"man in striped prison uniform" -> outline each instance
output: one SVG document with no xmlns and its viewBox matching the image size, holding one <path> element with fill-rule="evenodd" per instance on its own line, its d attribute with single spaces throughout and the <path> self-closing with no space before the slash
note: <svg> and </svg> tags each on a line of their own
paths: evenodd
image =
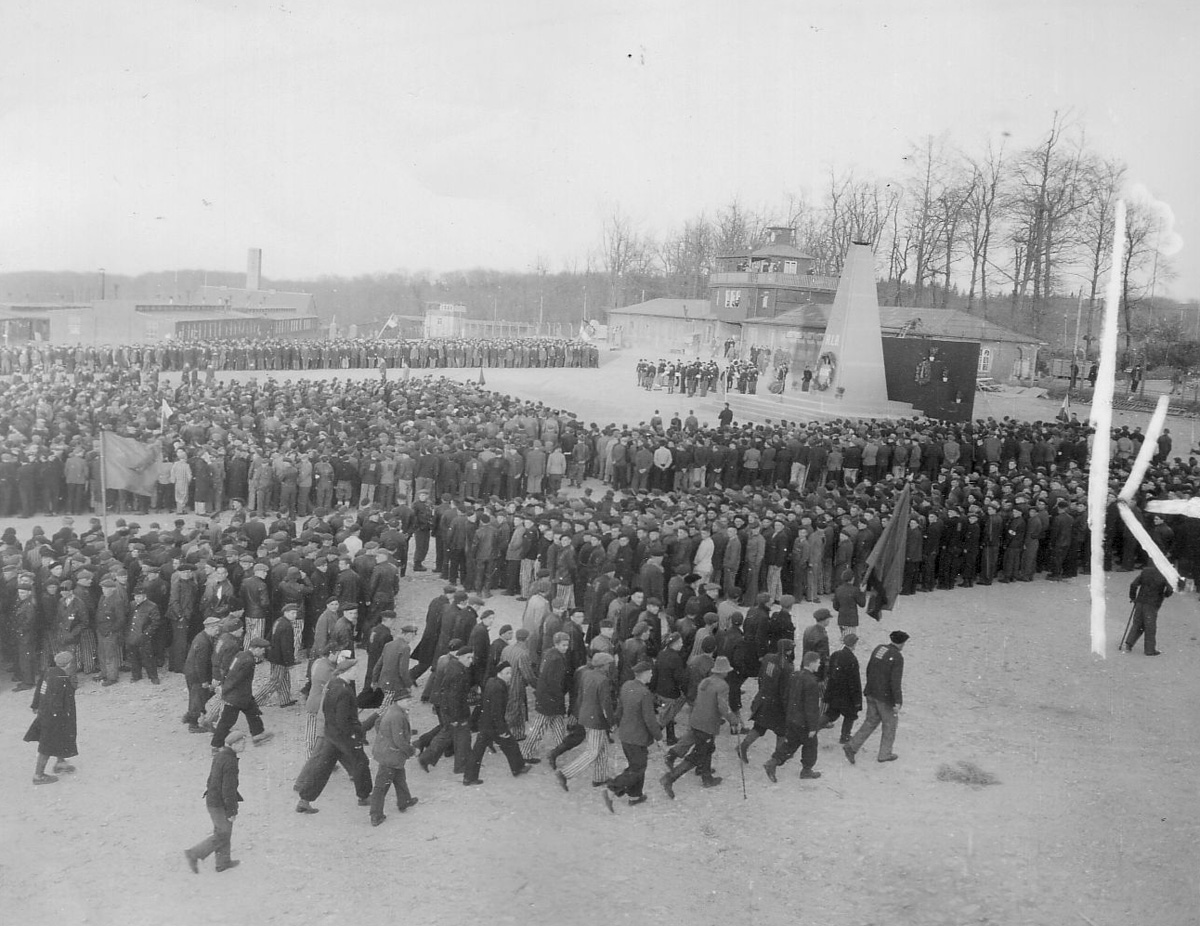
<svg viewBox="0 0 1200 926">
<path fill-rule="evenodd" d="M 567 674 L 566 653 L 570 645 L 570 636 L 562 631 L 553 636 L 553 645 L 544 652 L 535 690 L 535 706 L 537 712 L 522 745 L 522 752 L 526 761 L 534 763 L 542 761 L 533 757 L 535 749 L 543 738 L 548 736 L 552 750 L 561 743 L 566 733 L 566 694 L 569 681 Z"/>
<path fill-rule="evenodd" d="M 265 706 L 273 694 L 277 695 L 280 707 L 289 707 L 296 703 L 292 695 L 291 670 L 297 663 L 295 651 L 295 624 L 298 613 L 298 602 L 289 602 L 284 606 L 282 618 L 275 621 L 272 628 L 266 659 L 270 666 L 269 675 L 254 693 L 254 699 L 260 708 Z"/>
<path fill-rule="evenodd" d="M 566 767 L 556 772 L 556 777 L 563 790 L 568 790 L 568 780 L 592 768 L 592 786 L 602 786 L 608 781 L 608 731 L 611 726 L 614 708 L 611 668 L 614 662 L 612 654 L 597 651 L 592 657 L 591 664 L 579 672 L 577 701 L 577 718 L 585 733 L 585 747 L 583 753 Z"/>
</svg>

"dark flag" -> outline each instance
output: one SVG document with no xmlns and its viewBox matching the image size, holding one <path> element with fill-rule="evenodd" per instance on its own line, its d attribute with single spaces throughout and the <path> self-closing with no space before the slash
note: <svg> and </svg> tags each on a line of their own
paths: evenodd
<svg viewBox="0 0 1200 926">
<path fill-rule="evenodd" d="M 865 581 L 871 593 L 866 612 L 878 621 L 883 610 L 892 610 L 903 583 L 906 554 L 906 541 L 911 508 L 911 484 L 906 484 L 897 499 L 892 516 L 868 557 Z"/>
<path fill-rule="evenodd" d="M 112 490 L 126 490 L 139 495 L 152 495 L 155 490 L 160 459 L 160 449 L 158 443 L 145 443 L 116 435 L 108 431 L 102 431 L 101 442 L 101 455 L 106 488 Z"/>
</svg>

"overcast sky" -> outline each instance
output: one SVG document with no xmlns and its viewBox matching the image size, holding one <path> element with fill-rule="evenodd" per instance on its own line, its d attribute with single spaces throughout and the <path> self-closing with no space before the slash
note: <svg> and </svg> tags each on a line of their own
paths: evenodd
<svg viewBox="0 0 1200 926">
<path fill-rule="evenodd" d="M 129 273 L 176 268 L 241 269 L 247 246 L 263 248 L 265 276 L 302 278 L 406 269 L 531 268 L 541 255 L 553 270 L 578 262 L 595 246 L 602 217 L 617 203 L 652 234 L 737 197 L 752 207 L 798 191 L 817 198 L 827 169 L 854 166 L 877 177 L 898 175 L 911 141 L 946 132 L 968 150 L 1005 130 L 1017 148 L 1038 141 L 1056 109 L 1072 109 L 1095 149 L 1128 162 L 1130 178 L 1174 213 L 1175 296 L 1200 297 L 1197 69 L 1198 4 L 1165 0 L 796 2 L 399 2 L 245 3 L 106 0 L 102 3 L 4 0 L 5 49 L 0 61 L 0 270 L 65 269 Z"/>
</svg>

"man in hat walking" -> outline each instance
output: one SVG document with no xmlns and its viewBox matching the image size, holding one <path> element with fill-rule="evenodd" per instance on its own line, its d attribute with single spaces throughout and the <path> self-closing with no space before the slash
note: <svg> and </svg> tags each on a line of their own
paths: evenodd
<svg viewBox="0 0 1200 926">
<path fill-rule="evenodd" d="M 777 781 L 776 770 L 800 749 L 802 766 L 801 778 L 812 779 L 819 778 L 821 773 L 814 770 L 818 755 L 818 732 L 821 726 L 820 685 L 816 674 L 820 666 L 820 654 L 811 650 L 803 654 L 801 670 L 792 674 L 787 683 L 786 722 L 786 736 L 779 739 L 775 752 L 763 767 L 772 783 Z"/>
<path fill-rule="evenodd" d="M 246 748 L 246 736 L 239 731 L 230 733 L 225 744 L 214 752 L 205 795 L 205 803 L 213 825 L 213 835 L 183 852 L 190 870 L 195 874 L 199 873 L 198 862 L 216 852 L 216 871 L 221 872 L 237 866 L 240 862 L 231 858 L 231 839 L 234 821 L 239 811 L 239 804 L 243 799 L 239 792 L 239 767 L 238 756 Z"/>
<path fill-rule="evenodd" d="M 612 690 L 612 666 L 615 659 L 607 652 L 595 652 L 592 657 L 590 665 L 580 670 L 577 677 L 576 719 L 584 731 L 585 751 L 564 769 L 556 771 L 556 778 L 564 791 L 569 790 L 568 781 L 591 767 L 593 786 L 603 786 L 607 780 L 608 761 L 607 754 L 608 736 L 615 707 Z"/>
<path fill-rule="evenodd" d="M 394 787 L 398 811 L 402 813 L 417 803 L 418 799 L 412 796 L 407 785 L 405 763 L 417 752 L 411 741 L 412 732 L 408 712 L 412 704 L 411 691 L 407 688 L 398 688 L 390 692 L 391 698 L 382 709 L 377 725 L 373 756 L 378 766 L 370 799 L 370 819 L 373 826 L 378 826 L 387 818 L 383 811 L 388 790 Z"/>
<path fill-rule="evenodd" d="M 877 762 L 894 761 L 899 757 L 892 751 L 902 704 L 903 647 L 910 637 L 907 633 L 897 630 L 890 633 L 890 643 L 877 646 L 870 656 L 866 671 L 866 685 L 864 691 L 867 703 L 867 712 L 864 722 L 843 749 L 848 761 L 854 765 L 856 754 L 881 723 L 883 728 Z"/>
<path fill-rule="evenodd" d="M 862 684 L 859 663 L 854 651 L 858 638 L 854 632 L 847 632 L 842 640 L 842 648 L 832 654 L 828 663 L 824 694 L 825 710 L 823 718 L 823 728 L 832 727 L 839 716 L 843 717 L 839 743 L 844 745 L 850 741 L 853 724 L 862 709 Z"/>
<path fill-rule="evenodd" d="M 255 745 L 262 745 L 273 737 L 272 733 L 265 732 L 260 710 L 254 699 L 253 682 L 256 666 L 263 661 L 270 644 L 262 637 L 255 637 L 249 643 L 248 649 L 236 654 L 222 683 L 221 696 L 224 705 L 211 742 L 213 748 L 218 749 L 224 745 L 226 737 L 236 722 L 239 712 L 245 716 Z"/>
<path fill-rule="evenodd" d="M 254 701 L 260 708 L 264 706 L 273 694 L 277 695 L 280 707 L 289 707 L 296 703 L 292 695 L 290 674 L 292 666 L 296 665 L 294 623 L 298 613 L 298 605 L 294 602 L 289 602 L 284 608 L 282 617 L 273 622 L 266 658 L 271 667 L 267 680 L 254 692 Z"/>
<path fill-rule="evenodd" d="M 667 755 L 669 772 L 660 778 L 660 783 L 669 798 L 674 799 L 673 783 L 693 768 L 700 769 L 703 786 L 707 788 L 719 785 L 723 779 L 714 775 L 711 762 L 715 749 L 715 736 L 724 722 L 735 723 L 736 718 L 728 704 L 728 685 L 724 678 L 733 669 L 728 659 L 722 655 L 716 659 L 708 676 L 700 682 L 689 720 L 693 742 L 688 752 L 676 766 L 673 752 Z"/>
<path fill-rule="evenodd" d="M 190 645 L 184 664 L 184 673 L 188 691 L 188 707 L 183 717 L 183 721 L 188 727 L 190 733 L 200 733 L 204 731 L 199 725 L 199 721 L 212 694 L 214 642 L 220 631 L 221 620 L 216 617 L 205 618 L 202 631 L 195 636 Z"/>
<path fill-rule="evenodd" d="M 468 786 L 482 784 L 479 774 L 486 750 L 494 744 L 500 747 L 509 763 L 511 774 L 516 777 L 528 771 L 532 766 L 523 760 L 519 747 L 512 734 L 506 718 L 507 710 L 508 689 L 514 668 L 506 663 L 501 665 L 498 672 L 484 681 L 482 691 L 481 707 L 478 719 L 478 733 L 464 773 L 463 784 Z"/>
<path fill-rule="evenodd" d="M 616 713 L 619 738 L 628 763 L 626 770 L 607 782 L 603 797 L 610 812 L 614 812 L 612 797 L 628 796 L 630 807 L 646 801 L 643 789 L 650 745 L 662 739 L 662 730 L 657 718 L 655 698 L 648 686 L 655 666 L 647 660 L 642 660 L 632 667 L 632 678 L 624 683 L 620 691 Z"/>
<path fill-rule="evenodd" d="M 363 749 L 366 739 L 365 732 L 358 716 L 357 695 L 353 684 L 345 678 L 346 673 L 357 663 L 349 649 L 339 653 L 335 674 L 325 686 L 319 708 L 324 719 L 323 736 L 316 753 L 305 765 L 297 779 L 295 787 L 299 794 L 297 813 L 313 814 L 318 811 L 310 804 L 320 796 L 335 766 L 340 763 L 352 779 L 361 806 L 369 806 L 372 787 L 369 764 Z"/>
<path fill-rule="evenodd" d="M 32 708 L 37 711 L 37 716 L 24 738 L 28 742 L 38 742 L 38 752 L 33 783 L 39 785 L 57 782 L 57 775 L 46 774 L 46 765 L 51 757 L 56 758 L 53 771 L 58 774 L 73 772 L 74 768 L 67 760 L 77 755 L 77 728 L 75 690 L 77 681 L 69 671 L 73 661 L 72 655 L 65 651 L 57 654 L 52 665 L 48 669 L 34 697 Z"/>
</svg>

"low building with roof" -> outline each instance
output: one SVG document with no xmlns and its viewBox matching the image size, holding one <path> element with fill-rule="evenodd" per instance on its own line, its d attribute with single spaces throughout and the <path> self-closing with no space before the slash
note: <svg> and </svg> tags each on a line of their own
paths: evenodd
<svg viewBox="0 0 1200 926">
<path fill-rule="evenodd" d="M 610 310 L 608 314 L 608 337 L 610 346 L 673 352 L 699 353 L 704 347 L 724 338 L 732 328 L 714 313 L 710 301 L 705 299 L 656 298 L 639 304 Z"/>
</svg>

